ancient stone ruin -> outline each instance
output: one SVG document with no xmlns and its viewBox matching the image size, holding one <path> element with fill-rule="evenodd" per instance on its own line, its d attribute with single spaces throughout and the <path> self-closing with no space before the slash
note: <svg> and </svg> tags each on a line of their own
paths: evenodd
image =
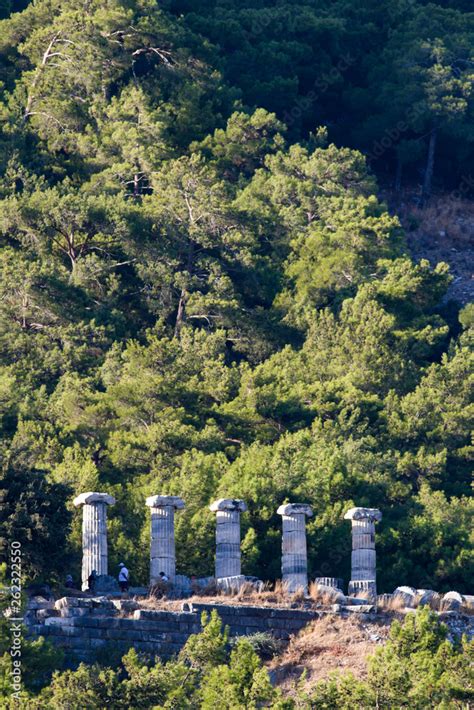
<svg viewBox="0 0 474 710">
<path fill-rule="evenodd" d="M 276 510 L 282 518 L 282 579 L 289 596 L 285 605 L 253 604 L 217 599 L 210 604 L 195 592 L 212 583 L 226 593 L 238 591 L 246 583 L 260 595 L 262 583 L 241 574 L 240 517 L 247 509 L 245 502 L 238 499 L 219 499 L 209 506 L 216 515 L 215 577 L 193 580 L 176 573 L 174 521 L 176 512 L 184 509 L 185 503 L 180 497 L 155 495 L 146 498 L 146 505 L 150 510 L 151 541 L 150 546 L 150 587 L 132 588 L 126 599 L 118 590 L 116 581 L 107 575 L 107 506 L 115 504 L 115 499 L 106 493 L 88 492 L 75 498 L 74 504 L 83 508 L 83 537 L 82 586 L 87 589 L 90 572 L 95 569 L 99 583 L 93 594 L 73 595 L 59 599 L 31 599 L 25 617 L 28 633 L 34 636 L 41 635 L 67 650 L 71 665 L 81 660 L 93 661 L 97 653 L 122 654 L 132 646 L 139 651 L 167 658 L 178 652 L 191 634 L 199 631 L 201 612 L 216 609 L 232 635 L 249 635 L 263 632 L 285 641 L 311 621 L 327 614 L 337 614 L 345 618 L 353 615 L 368 621 L 394 604 L 406 611 L 426 603 L 438 610 L 454 639 L 463 633 L 474 637 L 474 616 L 465 609 L 474 609 L 474 598 L 451 591 L 443 596 L 431 590 L 418 590 L 408 586 L 398 587 L 393 594 L 377 595 L 376 578 L 375 525 L 383 516 L 378 509 L 357 507 L 351 509 L 344 515 L 352 524 L 352 561 L 348 595 L 344 595 L 342 580 L 335 577 L 319 577 L 314 580 L 311 597 L 307 596 L 308 582 L 306 519 L 312 516 L 312 508 L 306 503 L 286 503 Z M 150 609 L 145 600 L 150 590 L 160 579 L 160 572 L 165 573 L 172 606 L 165 600 L 159 608 Z M 176 598 L 189 599 L 176 608 Z"/>
<path fill-rule="evenodd" d="M 115 499 L 106 493 L 88 492 L 77 496 L 72 503 L 77 507 L 83 506 L 82 541 L 83 554 L 82 563 L 82 590 L 88 589 L 88 578 L 94 570 L 98 576 L 108 576 L 107 516 L 107 506 L 115 504 Z"/>
<path fill-rule="evenodd" d="M 163 496 L 157 495 L 146 498 L 146 506 L 150 507 L 151 519 L 150 568 L 150 584 L 152 585 L 159 581 L 161 572 L 165 574 L 171 583 L 175 582 L 176 570 L 175 535 L 174 528 L 175 511 L 185 508 L 185 504 L 181 498 L 174 496 Z"/>
<path fill-rule="evenodd" d="M 382 514 L 378 509 L 355 507 L 346 512 L 344 518 L 352 521 L 351 580 L 349 584 L 349 595 L 365 592 L 375 598 L 377 594 L 376 581 L 375 523 L 382 519 Z"/>
<path fill-rule="evenodd" d="M 240 516 L 248 509 L 244 500 L 222 498 L 212 503 L 209 507 L 216 515 L 216 532 L 215 579 L 223 588 L 237 588 L 248 579 L 241 574 L 241 555 Z M 308 591 L 308 574 L 306 528 L 306 518 L 313 516 L 311 505 L 304 503 L 288 503 L 280 506 L 276 512 L 282 517 L 282 556 L 281 561 L 282 579 L 288 592 L 292 593 L 301 590 Z M 150 586 L 160 581 L 160 573 L 164 574 L 172 585 L 176 580 L 176 561 L 174 520 L 176 511 L 185 509 L 185 502 L 178 496 L 157 495 L 146 498 L 146 506 L 150 508 L 151 541 L 150 546 Z M 376 580 L 375 523 L 381 520 L 383 514 L 377 509 L 357 507 L 349 510 L 344 517 L 352 521 L 352 535 L 351 580 L 349 584 L 349 595 L 356 595 L 362 592 L 375 598 L 377 593 Z M 115 504 L 115 499 L 106 493 L 88 492 L 74 498 L 74 506 L 83 506 L 83 537 L 82 588 L 87 590 L 89 576 L 94 569 L 97 575 L 105 577 L 108 573 L 107 530 L 106 524 L 107 506 Z M 342 582 L 336 578 L 318 578 L 323 585 L 340 588 Z"/>
<path fill-rule="evenodd" d="M 216 513 L 216 544 L 215 567 L 215 577 L 218 579 L 229 577 L 236 577 L 241 575 L 240 526 L 240 513 L 246 511 L 247 507 L 244 501 L 236 499 L 219 499 L 210 505 L 210 510 Z"/>
<path fill-rule="evenodd" d="M 307 504 L 290 503 L 279 507 L 277 513 L 282 516 L 282 579 L 289 592 L 294 592 L 300 589 L 307 591 L 308 583 L 307 556 L 306 531 L 306 517 L 312 516 L 312 508 Z"/>
</svg>

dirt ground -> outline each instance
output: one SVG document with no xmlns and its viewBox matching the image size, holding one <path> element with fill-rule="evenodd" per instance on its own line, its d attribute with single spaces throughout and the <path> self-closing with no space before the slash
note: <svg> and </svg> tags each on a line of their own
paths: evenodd
<svg viewBox="0 0 474 710">
<path fill-rule="evenodd" d="M 358 678 L 364 677 L 367 670 L 367 658 L 387 639 L 393 615 L 389 617 L 384 615 L 375 621 L 365 621 L 354 618 L 343 618 L 336 616 L 328 616 L 313 622 L 292 639 L 284 652 L 270 661 L 267 665 L 274 683 L 283 690 L 286 695 L 294 692 L 304 670 L 306 670 L 306 677 L 303 683 L 303 688 L 308 691 L 317 681 L 328 677 L 331 673 L 351 671 Z"/>
<path fill-rule="evenodd" d="M 381 193 L 381 198 L 388 203 L 390 211 L 398 216 L 405 230 L 409 250 L 414 260 L 427 259 L 433 267 L 440 262 L 445 262 L 449 265 L 453 279 L 445 300 L 453 299 L 463 305 L 474 301 L 474 201 L 466 199 L 461 191 L 434 195 L 425 207 L 418 206 L 415 191 L 408 189 L 398 195 L 385 189 Z"/>
</svg>

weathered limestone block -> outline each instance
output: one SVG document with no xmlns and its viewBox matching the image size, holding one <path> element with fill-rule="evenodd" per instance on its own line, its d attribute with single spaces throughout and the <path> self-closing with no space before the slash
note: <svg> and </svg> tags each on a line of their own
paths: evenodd
<svg viewBox="0 0 474 710">
<path fill-rule="evenodd" d="M 278 508 L 277 513 L 282 516 L 282 579 L 290 593 L 302 589 L 306 594 L 308 586 L 307 552 L 306 533 L 306 517 L 310 517 L 313 513 L 311 508 L 308 504 L 291 503 L 282 505 Z"/>
<path fill-rule="evenodd" d="M 443 596 L 441 603 L 441 611 L 455 611 L 461 608 L 464 602 L 463 596 L 457 592 L 453 591 L 450 591 Z"/>
<path fill-rule="evenodd" d="M 339 590 L 343 592 L 343 579 L 339 578 L 325 577 L 316 577 L 314 580 L 315 584 L 319 584 Z"/>
<path fill-rule="evenodd" d="M 55 607 L 55 603 L 53 599 L 45 599 L 41 597 L 34 597 L 29 599 L 27 605 L 27 610 L 32 610 L 34 611 L 44 609 L 52 609 Z"/>
<path fill-rule="evenodd" d="M 390 606 L 393 601 L 393 594 L 388 593 L 385 593 L 377 595 L 377 604 L 382 607 Z"/>
<path fill-rule="evenodd" d="M 82 590 L 88 589 L 88 578 L 93 570 L 99 575 L 107 575 L 108 569 L 107 526 L 107 506 L 115 504 L 115 499 L 106 493 L 88 492 L 76 497 L 73 502 L 76 507 L 83 506 L 82 543 L 83 550 L 82 571 Z"/>
<path fill-rule="evenodd" d="M 59 616 L 61 612 L 55 609 L 38 609 L 35 613 L 37 621 L 38 620 L 43 620 L 50 617 Z"/>
<path fill-rule="evenodd" d="M 157 495 L 146 498 L 146 505 L 150 507 L 151 517 L 150 571 L 150 584 L 156 584 L 160 579 L 160 572 L 164 573 L 172 584 L 175 580 L 176 570 L 175 535 L 174 521 L 175 511 L 185 507 L 184 501 L 176 496 L 163 496 Z"/>
<path fill-rule="evenodd" d="M 111 600 L 113 605 L 118 611 L 125 612 L 130 612 L 134 611 L 139 608 L 139 603 L 133 600 L 127 600 L 117 599 L 115 600 Z"/>
<path fill-rule="evenodd" d="M 216 542 L 215 575 L 216 579 L 228 577 L 236 577 L 241 575 L 240 529 L 240 514 L 248 509 L 245 502 L 239 499 L 219 499 L 211 504 L 209 507 L 211 511 L 216 513 Z"/>
<path fill-rule="evenodd" d="M 436 592 L 432 590 L 420 589 L 416 589 L 417 597 L 417 601 L 419 606 L 429 606 L 433 608 L 438 608 L 441 600 L 441 596 Z"/>
<path fill-rule="evenodd" d="M 372 614 L 376 612 L 376 606 L 369 604 L 363 605 L 350 605 L 342 607 L 341 611 L 346 612 L 349 614 Z"/>
<path fill-rule="evenodd" d="M 349 601 L 343 593 L 342 591 L 336 588 L 321 584 L 315 584 L 315 591 L 322 601 L 326 603 L 330 603 L 345 604 Z"/>
<path fill-rule="evenodd" d="M 416 606 L 417 595 L 417 591 L 413 588 L 408 586 L 400 586 L 395 589 L 393 593 L 393 597 L 396 601 L 401 602 L 406 606 L 404 607 L 413 608 Z"/>
<path fill-rule="evenodd" d="M 375 540 L 375 523 L 382 519 L 382 514 L 378 509 L 355 507 L 346 512 L 344 518 L 351 520 L 352 528 L 351 580 L 349 584 L 349 595 L 365 592 L 376 597 L 376 563 Z"/>
<path fill-rule="evenodd" d="M 257 591 L 261 591 L 264 587 L 264 583 L 256 577 L 252 576 L 241 575 L 229 577 L 219 578 L 216 580 L 217 588 L 229 593 L 236 593 L 245 585 L 252 587 Z"/>
</svg>

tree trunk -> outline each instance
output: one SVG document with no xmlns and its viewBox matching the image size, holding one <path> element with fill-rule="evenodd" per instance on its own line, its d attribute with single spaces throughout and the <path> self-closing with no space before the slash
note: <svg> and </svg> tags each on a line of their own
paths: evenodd
<svg viewBox="0 0 474 710">
<path fill-rule="evenodd" d="M 185 306 L 187 294 L 187 290 L 184 286 L 181 290 L 175 324 L 174 337 L 179 338 L 181 328 L 185 318 Z M 191 241 L 189 245 L 186 269 L 190 277 L 192 275 L 194 254 L 194 243 Z"/>
<path fill-rule="evenodd" d="M 185 304 L 186 294 L 186 290 L 183 288 L 181 291 L 180 297 L 178 305 L 175 327 L 174 336 L 178 339 L 180 332 L 181 328 L 184 318 Z"/>
<path fill-rule="evenodd" d="M 432 182 L 434 167 L 434 161 L 437 136 L 437 129 L 433 128 L 430 135 L 427 160 L 424 178 L 422 194 L 422 204 L 424 204 L 429 198 L 431 194 Z"/>
<path fill-rule="evenodd" d="M 399 154 L 397 152 L 395 180 L 394 188 L 397 193 L 401 191 L 402 182 L 403 164 L 402 160 Z"/>
</svg>

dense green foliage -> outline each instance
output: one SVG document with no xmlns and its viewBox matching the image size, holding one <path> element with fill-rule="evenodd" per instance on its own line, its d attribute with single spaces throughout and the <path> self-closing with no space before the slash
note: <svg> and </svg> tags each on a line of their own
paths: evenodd
<svg viewBox="0 0 474 710">
<path fill-rule="evenodd" d="M 135 582 L 147 582 L 148 524 L 145 496 L 158 493 L 181 494 L 188 506 L 177 518 L 178 565 L 183 573 L 210 574 L 213 567 L 213 517 L 206 507 L 216 497 L 232 495 L 245 498 L 243 571 L 270 579 L 280 576 L 278 505 L 286 500 L 309 501 L 316 512 L 308 527 L 311 574 L 348 576 L 351 537 L 342 513 L 353 504 L 379 506 L 384 514 L 379 540 L 380 587 L 391 591 L 398 583 L 467 591 L 474 581 L 470 480 L 472 403 L 470 310 L 441 306 L 450 278 L 447 266 L 411 262 L 398 221 L 376 197 L 376 182 L 362 152 L 329 142 L 336 139 L 368 149 L 382 127 L 395 125 L 409 105 L 418 107 L 388 152 L 414 158 L 420 137 L 433 133 L 459 173 L 470 158 L 472 16 L 463 2 L 336 2 L 242 6 L 238 2 L 159 5 L 152 0 L 68 1 L 38 0 L 1 22 L 0 247 L 0 438 L 3 554 L 12 536 L 23 541 L 25 576 L 52 580 L 70 571 L 78 578 L 80 514 L 71 507 L 72 496 L 86 490 L 106 490 L 118 498 L 110 514 L 111 568 L 124 558 Z M 296 121 L 290 108 L 345 55 L 346 63 Z M 306 132 L 324 121 L 330 128 Z"/>
<path fill-rule="evenodd" d="M 5 708 L 24 707 L 30 710 L 72 710 L 114 708 L 126 708 L 130 710 L 168 708 L 212 710 L 217 707 L 227 710 L 253 710 L 264 707 L 280 710 L 332 710 L 359 707 L 366 710 L 402 708 L 426 709 L 468 708 L 474 698 L 474 680 L 472 670 L 474 643 L 464 639 L 454 644 L 446 640 L 447 629 L 428 608 L 420 608 L 416 614 L 409 614 L 403 625 L 396 622 L 392 625 L 389 641 L 370 658 L 367 680 L 359 681 L 350 674 L 342 675 L 318 683 L 312 692 L 308 693 L 297 687 L 291 698 L 286 698 L 271 685 L 269 676 L 248 638 L 242 637 L 231 647 L 228 642 L 228 633 L 214 611 L 210 619 L 203 618 L 203 632 L 190 637 L 177 658 L 167 662 L 142 658 L 131 648 L 116 670 L 96 664 L 89 666 L 81 664 L 77 670 L 54 673 L 51 683 L 38 694 L 25 689 L 20 700 Z M 1 670 L 9 664 L 5 657 L 0 662 Z"/>
</svg>

